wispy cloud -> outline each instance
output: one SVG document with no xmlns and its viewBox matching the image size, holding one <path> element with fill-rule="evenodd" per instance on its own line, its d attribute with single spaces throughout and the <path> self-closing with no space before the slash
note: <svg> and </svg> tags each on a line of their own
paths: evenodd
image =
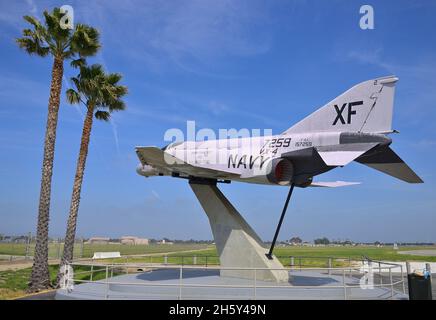
<svg viewBox="0 0 436 320">
<path fill-rule="evenodd" d="M 25 1 L 12 1 L 14 2 L 4 1 L 0 2 L 0 25 L 2 28 L 2 36 L 7 34 L 7 29 L 11 28 L 14 32 L 21 29 L 24 24 L 23 15 L 32 15 L 40 19 L 40 13 L 36 4 L 33 0 L 27 0 Z"/>
<path fill-rule="evenodd" d="M 346 57 L 349 59 L 358 61 L 359 63 L 375 65 L 392 73 L 393 69 L 392 65 L 382 60 L 382 55 L 383 49 L 380 47 L 376 48 L 372 48 L 371 50 L 353 50 L 348 52 L 348 56 Z"/>
<path fill-rule="evenodd" d="M 26 2 L 29 7 L 30 13 L 33 15 L 37 15 L 38 13 L 38 9 L 34 1 L 32 0 L 26 0 Z"/>
<path fill-rule="evenodd" d="M 365 64 L 370 64 L 382 68 L 389 72 L 394 73 L 400 73 L 418 78 L 422 78 L 427 77 L 430 75 L 436 75 L 436 67 L 433 62 L 434 57 L 430 57 L 432 61 L 426 61 L 429 60 L 421 56 L 421 59 L 414 59 L 414 61 L 409 61 L 400 63 L 391 61 L 384 57 L 384 51 L 382 47 L 377 47 L 370 50 L 352 50 L 348 52 L 347 58 Z"/>
<path fill-rule="evenodd" d="M 434 63 L 436 56 L 426 56 L 422 54 L 406 61 L 395 60 L 390 54 L 384 52 L 382 45 L 370 50 L 366 49 L 349 51 L 347 57 L 349 59 L 360 63 L 374 66 L 386 71 L 390 74 L 394 74 L 400 77 L 401 85 L 401 91 L 397 91 L 396 97 L 401 97 L 401 100 L 396 100 L 396 105 L 403 105 L 397 111 L 404 120 L 404 124 L 408 126 L 418 127 L 420 131 L 425 128 L 434 132 L 434 128 L 436 123 L 435 117 L 436 113 L 435 109 L 436 93 L 434 89 L 436 86 L 436 66 Z"/>
<path fill-rule="evenodd" d="M 79 5 L 75 11 L 86 20 L 91 20 L 102 28 L 105 40 L 118 48 L 119 53 L 126 57 L 146 64 L 151 70 L 160 72 L 168 67 L 168 62 L 173 69 L 176 65 L 185 71 L 215 76 L 213 72 L 207 69 L 207 65 L 218 60 L 223 57 L 234 56 L 249 56 L 262 54 L 268 51 L 270 47 L 270 39 L 262 26 L 268 22 L 268 6 L 262 1 L 210 1 L 190 0 L 173 2 L 161 1 L 126 1 L 121 4 L 119 2 L 89 3 L 84 7 Z M 131 26 L 129 33 L 124 33 L 120 25 Z"/>
<path fill-rule="evenodd" d="M 160 97 L 159 101 L 165 101 L 158 105 L 150 104 L 143 105 L 133 104 L 134 110 L 129 110 L 126 112 L 141 116 L 151 117 L 151 119 L 162 120 L 166 122 L 177 123 L 186 123 L 186 121 L 191 119 L 201 120 L 207 125 L 211 125 L 211 123 L 218 123 L 218 121 L 232 119 L 232 117 L 240 117 L 254 120 L 264 126 L 282 127 L 285 123 L 279 119 L 272 118 L 265 114 L 259 113 L 259 111 L 253 112 L 246 106 L 240 106 L 240 103 L 233 102 L 218 96 L 213 97 L 207 96 L 203 96 L 198 93 L 192 93 L 185 91 L 181 91 L 150 84 L 145 82 L 140 85 L 153 95 Z"/>
<path fill-rule="evenodd" d="M 129 108 L 125 111 L 127 115 L 131 116 L 138 119 L 146 118 L 148 121 L 153 120 L 157 120 L 161 122 L 167 123 L 178 124 L 185 124 L 187 120 L 186 116 L 181 116 L 167 111 L 163 108 L 149 106 L 143 105 L 139 107 L 133 104 L 129 104 Z M 130 116 L 130 121 L 132 119 Z"/>
<path fill-rule="evenodd" d="M 120 152 L 119 144 L 118 131 L 117 126 L 115 120 L 113 116 L 111 116 L 110 121 L 109 119 L 111 126 L 112 130 L 117 153 L 119 156 Z"/>
<path fill-rule="evenodd" d="M 0 99 L 3 101 L 8 101 L 8 104 L 13 105 L 17 105 L 28 106 L 30 109 L 36 105 L 46 104 L 48 100 L 48 94 L 47 83 L 27 78 L 17 73 L 15 74 L 8 73 L 0 75 Z"/>
<path fill-rule="evenodd" d="M 151 191 L 151 192 L 154 197 L 159 200 L 160 200 L 160 197 L 158 193 L 154 190 Z"/>
</svg>

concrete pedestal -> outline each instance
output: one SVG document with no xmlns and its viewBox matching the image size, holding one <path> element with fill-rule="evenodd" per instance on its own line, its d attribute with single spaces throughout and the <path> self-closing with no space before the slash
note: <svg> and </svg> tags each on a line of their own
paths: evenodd
<svg viewBox="0 0 436 320">
<path fill-rule="evenodd" d="M 284 267 L 275 256 L 271 261 L 265 255 L 268 250 L 262 246 L 262 241 L 255 232 L 218 188 L 215 184 L 197 183 L 191 180 L 190 185 L 208 217 L 220 259 L 221 267 L 230 268 L 269 268 L 272 270 L 257 270 L 255 275 L 254 270 L 221 270 L 221 276 L 248 279 L 254 279 L 266 281 L 286 282 L 290 279 L 286 270 L 276 270 Z"/>
</svg>

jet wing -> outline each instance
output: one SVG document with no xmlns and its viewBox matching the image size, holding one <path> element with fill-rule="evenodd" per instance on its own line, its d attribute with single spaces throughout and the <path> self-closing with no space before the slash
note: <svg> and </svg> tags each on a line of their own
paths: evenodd
<svg viewBox="0 0 436 320">
<path fill-rule="evenodd" d="M 190 164 L 170 154 L 155 146 L 148 146 L 146 147 L 136 147 L 136 152 L 142 164 L 146 164 L 169 173 L 176 172 L 190 176 L 210 178 L 229 179 L 239 177 L 240 173 L 237 169 L 230 169 L 219 165 L 203 164 Z"/>
<path fill-rule="evenodd" d="M 357 158 L 373 148 L 380 143 L 351 143 L 349 144 L 343 144 L 328 146 L 320 146 L 315 148 L 318 153 L 327 166 L 343 166 L 351 162 Z"/>
</svg>

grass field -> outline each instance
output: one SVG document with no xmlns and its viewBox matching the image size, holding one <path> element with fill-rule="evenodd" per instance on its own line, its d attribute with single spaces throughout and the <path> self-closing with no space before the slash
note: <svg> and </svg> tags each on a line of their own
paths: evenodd
<svg viewBox="0 0 436 320">
<path fill-rule="evenodd" d="M 277 256 L 302 256 L 306 257 L 310 256 L 325 257 L 348 258 L 359 258 L 366 256 L 376 260 L 399 261 L 421 261 L 436 262 L 436 257 L 430 257 L 398 254 L 398 251 L 406 251 L 424 249 L 431 249 L 436 250 L 436 246 L 405 246 L 395 250 L 390 246 L 377 247 L 373 246 L 340 246 L 336 247 L 330 246 L 324 247 L 276 246 L 274 253 Z M 213 256 L 217 256 L 217 252 L 212 246 L 204 244 L 176 244 L 126 245 L 116 244 L 98 245 L 84 244 L 82 254 L 82 249 L 80 244 L 76 244 L 75 249 L 75 257 L 91 258 L 94 252 L 99 252 L 118 251 L 123 255 L 131 255 L 152 254 L 183 251 L 209 249 L 197 253 L 197 257 Z M 26 244 L 16 244 L 0 243 L 0 254 L 22 256 L 26 254 Z M 62 252 L 63 246 L 52 242 L 49 246 L 49 257 L 53 258 L 57 258 L 59 252 Z M 149 261 L 149 259 L 135 258 L 131 258 L 131 261 Z M 31 245 L 30 255 L 33 255 L 34 246 Z M 192 256 L 192 254 L 187 253 L 186 256 Z M 170 254 L 173 256 L 178 254 Z"/>
<path fill-rule="evenodd" d="M 329 247 L 276 247 L 274 254 L 277 256 L 292 256 L 290 255 L 307 257 L 311 256 L 322 257 L 349 258 L 359 259 L 363 256 L 366 256 L 374 260 L 391 261 L 417 261 L 436 262 L 436 257 L 432 256 L 419 256 L 398 254 L 398 251 L 405 251 L 429 249 L 436 250 L 436 246 L 408 246 L 400 247 L 399 250 L 395 250 L 390 246 L 377 247 L 373 246 L 347 246 L 333 247 L 327 246 Z"/>
<path fill-rule="evenodd" d="M 82 244 L 76 244 L 74 251 L 75 258 L 88 258 L 92 257 L 94 252 L 102 252 L 119 251 L 123 255 L 147 254 L 180 251 L 203 249 L 209 247 L 205 244 L 172 244 L 174 245 L 164 244 L 138 245 L 105 244 L 101 245 L 91 244 L 84 244 L 82 253 Z M 0 255 L 26 256 L 26 244 L 4 243 L 0 243 Z M 59 258 L 59 254 L 61 254 L 63 249 L 63 244 L 53 243 L 49 243 L 49 258 Z M 29 251 L 29 255 L 33 257 L 34 248 L 34 244 L 32 244 Z"/>
<path fill-rule="evenodd" d="M 294 263 L 298 265 L 300 262 L 303 266 L 324 267 L 327 265 L 328 257 L 339 259 L 341 258 L 358 260 L 365 256 L 373 260 L 390 261 L 417 261 L 436 262 L 436 257 L 432 256 L 419 256 L 399 254 L 398 251 L 404 250 L 404 251 L 428 249 L 436 250 L 436 246 L 430 246 L 426 247 L 420 246 L 411 246 L 403 247 L 398 250 L 394 250 L 391 246 L 382 247 L 368 246 L 359 246 L 353 247 L 349 246 L 333 247 L 305 247 L 289 246 L 283 247 L 277 246 L 274 253 L 279 259 L 283 265 L 289 265 L 291 256 L 295 256 Z M 167 262 L 177 264 L 193 264 L 193 255 L 197 256 L 197 264 L 219 264 L 218 254 L 215 248 L 199 251 L 200 252 L 182 254 L 178 253 L 169 254 Z M 164 262 L 164 256 L 156 256 L 152 257 L 135 257 L 109 260 L 110 262 L 119 263 L 127 262 L 132 263 L 160 263 Z M 340 266 L 345 264 L 336 260 L 333 266 Z"/>
</svg>

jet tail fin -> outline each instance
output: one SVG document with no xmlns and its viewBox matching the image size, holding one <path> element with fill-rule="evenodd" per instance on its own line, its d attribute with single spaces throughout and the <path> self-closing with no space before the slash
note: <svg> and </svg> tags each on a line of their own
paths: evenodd
<svg viewBox="0 0 436 320">
<path fill-rule="evenodd" d="M 388 146 L 384 151 L 373 154 L 367 156 L 363 155 L 356 159 L 355 161 L 365 165 L 401 180 L 410 183 L 423 183 L 423 181 L 402 159 Z"/>
<path fill-rule="evenodd" d="M 366 81 L 356 85 L 302 120 L 284 132 L 283 134 L 310 132 L 354 132 L 387 133 L 392 132 L 392 119 L 395 84 L 399 79 L 394 76 L 390 76 Z"/>
</svg>

